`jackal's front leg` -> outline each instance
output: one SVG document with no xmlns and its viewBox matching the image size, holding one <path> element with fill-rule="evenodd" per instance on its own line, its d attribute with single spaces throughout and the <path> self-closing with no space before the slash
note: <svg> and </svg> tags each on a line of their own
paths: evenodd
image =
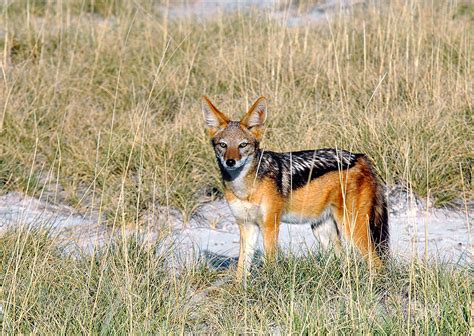
<svg viewBox="0 0 474 336">
<path fill-rule="evenodd" d="M 279 230 L 281 217 L 281 209 L 273 209 L 272 211 L 268 211 L 264 217 L 263 222 L 261 227 L 263 238 L 265 258 L 265 262 L 274 262 L 276 258 L 278 243 Z"/>
<path fill-rule="evenodd" d="M 253 258 L 258 237 L 258 227 L 255 223 L 242 221 L 239 221 L 238 223 L 240 231 L 240 250 L 238 262 L 237 273 L 236 277 L 237 281 L 241 282 L 244 276 L 245 276 L 249 273 L 251 264 Z"/>
</svg>

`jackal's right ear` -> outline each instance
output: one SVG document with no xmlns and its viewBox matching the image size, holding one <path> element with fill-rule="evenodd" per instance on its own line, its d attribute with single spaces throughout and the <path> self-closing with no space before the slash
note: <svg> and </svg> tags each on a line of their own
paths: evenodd
<svg viewBox="0 0 474 336">
<path fill-rule="evenodd" d="M 203 113 L 208 130 L 210 135 L 213 136 L 218 130 L 226 127 L 230 119 L 217 109 L 208 98 L 209 97 L 203 96 L 203 102 L 202 107 Z"/>
</svg>

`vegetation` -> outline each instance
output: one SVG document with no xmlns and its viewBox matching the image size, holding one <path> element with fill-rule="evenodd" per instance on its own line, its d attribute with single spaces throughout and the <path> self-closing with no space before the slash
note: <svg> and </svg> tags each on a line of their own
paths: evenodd
<svg viewBox="0 0 474 336">
<path fill-rule="evenodd" d="M 99 210 L 115 225 L 136 226 L 158 205 L 172 205 L 189 217 L 200 202 L 219 193 L 221 186 L 201 115 L 201 95 L 208 95 L 223 110 L 238 119 L 259 94 L 269 99 L 269 121 L 262 147 L 279 151 L 335 146 L 369 154 L 387 184 L 401 183 L 442 206 L 457 198 L 472 199 L 473 129 L 472 51 L 473 13 L 469 2 L 445 1 L 369 1 L 310 25 L 287 25 L 285 18 L 260 11 L 220 13 L 203 20 L 173 18 L 167 1 L 83 0 L 6 0 L 0 6 L 0 107 L 0 193 L 13 190 L 73 205 L 80 210 Z M 454 269 L 448 266 L 396 261 L 384 273 L 374 276 L 353 258 L 316 255 L 308 258 L 282 257 L 276 266 L 257 267 L 245 289 L 227 280 L 233 271 L 209 269 L 203 261 L 170 273 L 167 253 L 136 240 L 116 242 L 90 255 L 72 255 L 46 233 L 15 231 L 0 234 L 0 316 L 3 333 L 277 333 L 311 333 L 468 334 L 472 269 Z M 294 1 L 298 12 L 306 12 L 316 1 Z"/>
<path fill-rule="evenodd" d="M 216 15 L 203 22 L 191 19 L 173 21 L 162 7 L 134 1 L 31 1 L 3 4 L 1 49 L 3 53 L 2 60 L 1 102 L 2 156 L 0 160 L 0 188 L 38 194 L 48 193 L 81 209 L 100 206 L 110 216 L 119 213 L 128 219 L 139 217 L 156 203 L 175 205 L 189 217 L 202 196 L 221 186 L 201 117 L 200 95 L 207 94 L 225 111 L 238 118 L 258 95 L 268 96 L 270 109 L 269 124 L 263 146 L 272 150 L 296 150 L 317 147 L 340 147 L 369 154 L 387 183 L 402 182 L 423 196 L 433 197 L 439 206 L 463 194 L 471 198 L 472 148 L 472 64 L 471 51 L 472 21 L 464 5 L 448 2 L 401 2 L 375 3 L 332 17 L 318 24 L 292 27 L 261 12 Z"/>
<path fill-rule="evenodd" d="M 469 333 L 470 296 L 472 292 L 472 273 L 465 269 L 454 269 L 444 265 L 430 266 L 418 263 L 407 264 L 397 260 L 386 272 L 375 276 L 366 270 L 365 263 L 349 258 L 338 259 L 333 255 L 314 255 L 304 258 L 292 256 L 281 257 L 277 265 L 256 268 L 245 288 L 233 283 L 230 270 L 209 270 L 204 262 L 189 265 L 171 273 L 167 264 L 171 256 L 157 245 L 148 245 L 135 239 L 112 243 L 92 255 L 70 256 L 45 233 L 37 232 L 13 231 L 0 237 L 0 270 L 3 294 L 0 304 L 0 317 L 3 333 L 12 334 L 78 334 L 145 334 L 200 334 L 270 334 L 360 333 L 365 334 L 436 334 L 465 335 Z"/>
</svg>

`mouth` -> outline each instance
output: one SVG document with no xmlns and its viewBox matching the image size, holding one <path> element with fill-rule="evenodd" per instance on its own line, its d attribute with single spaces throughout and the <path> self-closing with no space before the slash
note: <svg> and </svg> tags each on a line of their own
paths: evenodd
<svg viewBox="0 0 474 336">
<path fill-rule="evenodd" d="M 243 165 L 228 167 L 230 166 L 225 165 L 226 170 L 230 171 L 234 171 L 240 169 Z"/>
</svg>

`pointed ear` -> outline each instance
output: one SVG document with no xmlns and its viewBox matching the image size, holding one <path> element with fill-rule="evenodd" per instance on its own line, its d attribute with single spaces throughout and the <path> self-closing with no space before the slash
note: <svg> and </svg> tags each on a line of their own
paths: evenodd
<svg viewBox="0 0 474 336">
<path fill-rule="evenodd" d="M 265 97 L 262 96 L 257 99 L 249 110 L 240 122 L 244 126 L 250 129 L 254 127 L 259 127 L 263 126 L 265 121 L 267 117 L 267 110 L 266 101 Z"/>
<path fill-rule="evenodd" d="M 209 99 L 208 97 L 204 96 L 203 97 L 202 109 L 205 121 L 211 135 L 212 136 L 221 128 L 225 128 L 230 120 L 230 119 L 216 108 Z"/>
</svg>

